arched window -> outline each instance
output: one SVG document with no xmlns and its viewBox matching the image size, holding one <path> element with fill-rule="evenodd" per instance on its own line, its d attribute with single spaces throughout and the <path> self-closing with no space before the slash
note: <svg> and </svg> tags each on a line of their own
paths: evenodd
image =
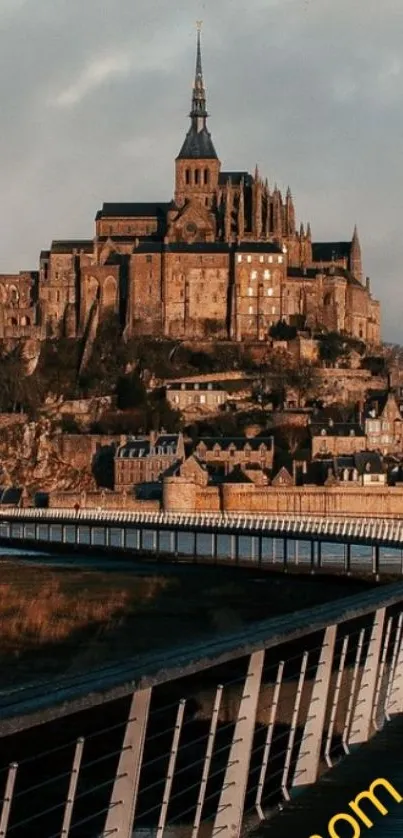
<svg viewBox="0 0 403 838">
<path fill-rule="evenodd" d="M 190 183 L 190 169 L 186 169 L 185 174 L 185 179 L 186 185 L 189 185 Z"/>
<path fill-rule="evenodd" d="M 194 175 L 195 173 L 195 184 L 198 185 L 199 185 L 200 181 L 200 170 L 198 169 L 196 169 Z"/>
<path fill-rule="evenodd" d="M 204 169 L 204 183 L 206 186 L 209 182 L 209 171 L 208 169 Z"/>
</svg>

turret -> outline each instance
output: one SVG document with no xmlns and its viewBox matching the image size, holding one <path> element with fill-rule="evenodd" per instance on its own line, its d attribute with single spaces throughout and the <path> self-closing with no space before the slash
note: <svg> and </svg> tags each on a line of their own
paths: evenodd
<svg viewBox="0 0 403 838">
<path fill-rule="evenodd" d="M 363 272 L 362 261 L 361 248 L 358 233 L 357 226 L 355 226 L 354 229 L 351 245 L 349 261 L 349 269 L 354 276 L 359 282 L 363 282 Z"/>
<path fill-rule="evenodd" d="M 233 194 L 232 190 L 231 181 L 228 177 L 226 188 L 225 201 L 225 229 L 224 233 L 226 242 L 230 242 L 232 237 L 232 221 L 233 199 Z"/>
<path fill-rule="evenodd" d="M 291 191 L 289 186 L 288 188 L 286 198 L 285 212 L 286 224 L 286 235 L 294 235 L 295 231 L 295 213 L 293 201 Z"/>
<path fill-rule="evenodd" d="M 237 229 L 239 239 L 243 239 L 245 231 L 245 217 L 244 194 L 244 181 L 242 177 L 240 184 L 240 189 L 238 210 Z"/>
</svg>

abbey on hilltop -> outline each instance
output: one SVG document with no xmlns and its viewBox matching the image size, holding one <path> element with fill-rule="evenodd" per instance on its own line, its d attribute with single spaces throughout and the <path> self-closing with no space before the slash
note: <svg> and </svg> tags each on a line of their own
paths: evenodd
<svg viewBox="0 0 403 838">
<path fill-rule="evenodd" d="M 369 279 L 364 280 L 360 244 L 356 228 L 351 241 L 314 243 L 309 225 L 296 227 L 294 202 L 289 188 L 284 199 L 276 185 L 272 190 L 256 168 L 254 172 L 223 170 L 207 126 L 206 92 L 203 79 L 200 34 L 198 28 L 196 68 L 190 115 L 190 126 L 175 162 L 175 189 L 172 201 L 156 203 L 105 203 L 96 215 L 94 239 L 53 241 L 50 250 L 41 251 L 39 271 L 0 276 L 0 337 L 82 336 L 94 330 L 107 313 L 116 312 L 127 336 L 142 334 L 186 339 L 209 337 L 265 341 L 270 326 L 282 320 L 301 329 L 322 327 L 347 333 L 375 344 L 380 340 L 380 304 L 371 297 Z"/>
</svg>

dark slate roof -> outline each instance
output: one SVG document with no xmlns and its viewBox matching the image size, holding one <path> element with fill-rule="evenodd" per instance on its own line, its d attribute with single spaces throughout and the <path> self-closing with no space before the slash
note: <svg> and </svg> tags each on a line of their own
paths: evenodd
<svg viewBox="0 0 403 838">
<path fill-rule="evenodd" d="M 101 210 L 97 211 L 96 219 L 105 218 L 121 217 L 126 218 L 130 217 L 147 218 L 152 218 L 165 216 L 169 209 L 173 206 L 173 202 L 161 202 L 157 203 L 149 202 L 140 202 L 136 203 L 104 203 Z"/>
<path fill-rule="evenodd" d="M 365 432 L 361 425 L 357 423 L 340 423 L 336 422 L 330 423 L 320 423 L 312 422 L 309 427 L 310 432 L 312 436 L 329 436 L 348 437 L 352 436 L 365 437 Z"/>
<path fill-rule="evenodd" d="M 18 488 L 11 487 L 5 489 L 2 491 L 0 503 L 3 505 L 11 504 L 9 505 L 18 505 L 20 502 L 22 494 L 22 489 Z"/>
<path fill-rule="evenodd" d="M 148 438 L 128 440 L 124 445 L 120 446 L 117 452 L 117 458 L 122 459 L 136 459 L 145 458 L 151 456 L 172 455 L 176 454 L 179 439 L 177 435 L 160 434 L 157 438 L 153 446 Z"/>
<path fill-rule="evenodd" d="M 192 126 L 186 135 L 185 140 L 179 153 L 177 159 L 217 159 L 217 155 L 209 132 L 204 128 L 198 132 L 195 127 Z"/>
<path fill-rule="evenodd" d="M 377 418 L 382 415 L 385 407 L 388 400 L 389 394 L 387 391 L 380 391 L 378 392 L 374 391 L 368 395 L 366 402 L 364 406 L 364 416 L 366 419 Z M 374 415 L 370 414 L 374 413 Z"/>
<path fill-rule="evenodd" d="M 83 250 L 87 252 L 92 252 L 93 248 L 93 240 L 52 240 L 51 251 L 54 253 L 70 253 L 74 250 Z"/>
<path fill-rule="evenodd" d="M 306 279 L 314 279 L 318 276 L 319 272 L 320 272 L 318 268 L 307 268 L 305 269 L 297 267 L 287 267 L 287 276 L 291 278 Z"/>
<path fill-rule="evenodd" d="M 374 452 L 361 452 L 354 455 L 355 466 L 360 474 L 368 473 L 373 474 L 380 474 L 384 473 L 384 470 L 381 456 Z"/>
<path fill-rule="evenodd" d="M 272 242 L 267 242 L 241 241 L 235 248 L 236 252 L 250 252 L 275 253 L 282 254 L 282 247 L 279 245 Z"/>
<path fill-rule="evenodd" d="M 347 280 L 348 283 L 362 287 L 362 285 L 354 276 L 350 271 L 339 266 L 335 266 L 333 267 L 324 267 L 322 273 L 328 277 L 333 276 L 337 278 L 341 277 Z M 321 271 L 319 268 L 309 268 L 287 267 L 287 276 L 290 278 L 306 279 L 310 280 L 315 279 Z"/>
<path fill-rule="evenodd" d="M 246 171 L 221 171 L 219 175 L 219 179 L 218 181 L 220 186 L 223 186 L 227 184 L 228 180 L 230 180 L 232 185 L 240 185 L 243 178 L 245 186 L 250 186 L 253 181 L 253 176 Z"/>
<path fill-rule="evenodd" d="M 239 451 L 243 450 L 247 443 L 249 444 L 252 450 L 258 450 L 263 443 L 269 449 L 271 449 L 273 445 L 273 437 L 254 437 L 250 438 L 244 437 L 203 437 L 198 440 L 198 444 L 203 443 L 208 450 L 212 450 L 215 445 L 219 445 L 222 449 L 227 449 L 232 445 Z"/>
<path fill-rule="evenodd" d="M 42 250 L 40 253 L 40 260 L 47 259 L 50 257 L 51 250 Z"/>
<path fill-rule="evenodd" d="M 183 391 L 223 391 L 224 388 L 219 384 L 215 382 L 177 382 L 171 383 L 166 385 L 166 390 Z"/>
<path fill-rule="evenodd" d="M 351 250 L 351 241 L 345 242 L 318 242 L 312 243 L 312 255 L 313 261 L 320 262 L 320 261 L 329 262 L 340 259 L 349 258 Z"/>
</svg>

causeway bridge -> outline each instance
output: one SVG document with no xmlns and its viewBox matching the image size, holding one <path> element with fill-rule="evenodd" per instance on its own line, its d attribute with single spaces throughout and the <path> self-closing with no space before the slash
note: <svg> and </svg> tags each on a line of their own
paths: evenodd
<svg viewBox="0 0 403 838">
<path fill-rule="evenodd" d="M 384 574 L 403 574 L 403 519 L 303 516 L 277 516 L 205 513 L 201 514 L 147 513 L 119 511 L 52 509 L 6 509 L 0 513 L 0 542 L 49 549 L 65 548 L 85 550 L 106 550 L 114 555 L 127 554 L 176 561 L 200 561 L 227 564 L 267 567 L 309 569 L 311 573 L 323 570 L 334 570 L 350 575 L 356 572 L 370 572 L 377 580 Z"/>
</svg>

